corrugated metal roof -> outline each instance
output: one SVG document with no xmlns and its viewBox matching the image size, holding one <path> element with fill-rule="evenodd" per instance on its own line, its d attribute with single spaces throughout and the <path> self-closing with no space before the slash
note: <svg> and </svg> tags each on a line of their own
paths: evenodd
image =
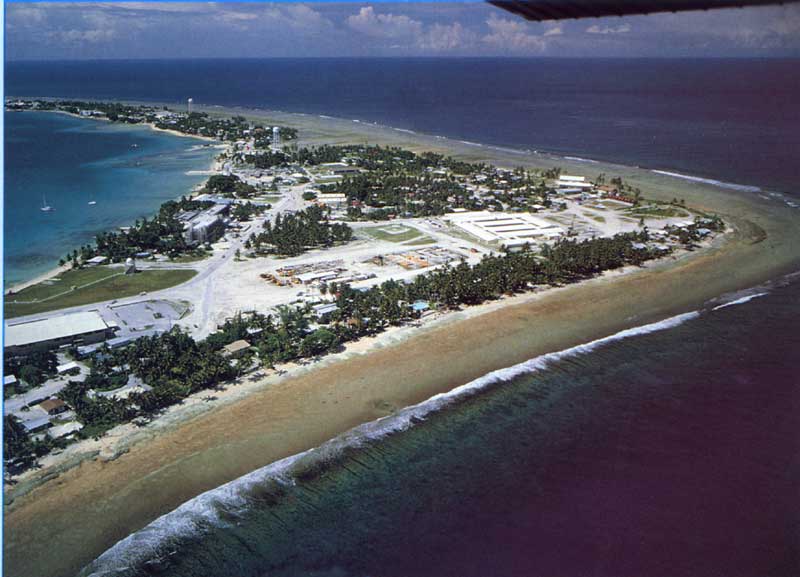
<svg viewBox="0 0 800 577">
<path fill-rule="evenodd" d="M 108 325 L 98 313 L 93 311 L 51 317 L 44 319 L 15 324 L 6 324 L 4 347 L 23 346 L 44 341 L 78 336 L 85 334 L 108 329 Z"/>
</svg>

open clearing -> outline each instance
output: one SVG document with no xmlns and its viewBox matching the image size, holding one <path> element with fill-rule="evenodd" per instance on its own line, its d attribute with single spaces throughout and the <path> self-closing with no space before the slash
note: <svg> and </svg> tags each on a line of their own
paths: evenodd
<svg viewBox="0 0 800 577">
<path fill-rule="evenodd" d="M 423 234 L 417 229 L 403 225 L 392 224 L 388 225 L 366 228 L 362 231 L 375 239 L 397 243 L 408 241 L 417 238 Z"/>
<path fill-rule="evenodd" d="M 423 237 L 415 239 L 411 241 L 403 243 L 405 247 L 406 246 L 420 246 L 424 245 L 435 244 L 436 240 L 428 236 L 423 236 Z"/>
<path fill-rule="evenodd" d="M 99 267 L 66 272 L 60 275 L 50 284 L 42 283 L 25 289 L 14 295 L 7 296 L 4 305 L 5 317 L 9 318 L 132 296 L 144 291 L 155 291 L 171 287 L 187 281 L 195 275 L 197 271 L 184 269 L 162 270 L 149 270 L 126 276 L 119 268 Z"/>
</svg>

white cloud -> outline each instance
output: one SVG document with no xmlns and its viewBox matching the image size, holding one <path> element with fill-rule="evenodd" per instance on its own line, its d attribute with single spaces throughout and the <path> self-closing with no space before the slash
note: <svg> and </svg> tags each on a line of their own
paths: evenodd
<svg viewBox="0 0 800 577">
<path fill-rule="evenodd" d="M 383 14 L 376 13 L 372 6 L 365 6 L 356 14 L 349 16 L 346 20 L 347 25 L 352 29 L 368 36 L 392 39 L 414 38 L 420 36 L 423 31 L 422 23 L 405 15 Z"/>
<path fill-rule="evenodd" d="M 69 30 L 62 30 L 50 32 L 48 36 L 50 39 L 69 44 L 76 44 L 89 43 L 93 44 L 111 41 L 115 36 L 115 32 L 110 29 L 95 29 L 83 30 L 71 29 Z"/>
<path fill-rule="evenodd" d="M 286 8 L 286 18 L 289 25 L 296 30 L 313 31 L 318 31 L 333 27 L 333 23 L 317 11 L 310 7 L 302 4 L 291 5 Z"/>
<path fill-rule="evenodd" d="M 631 26 L 628 24 L 623 24 L 615 27 L 592 25 L 586 29 L 586 32 L 592 34 L 600 34 L 604 35 L 613 34 L 623 34 L 627 33 L 631 31 Z"/>
<path fill-rule="evenodd" d="M 344 22 L 348 28 L 366 36 L 386 41 L 389 49 L 396 50 L 406 50 L 412 52 L 450 52 L 464 49 L 475 44 L 477 35 L 457 21 L 451 24 L 430 23 L 426 25 L 421 21 L 408 16 L 389 13 L 377 13 L 372 6 L 363 6 L 358 12 L 347 17 Z"/>
<path fill-rule="evenodd" d="M 38 7 L 22 4 L 13 3 L 6 6 L 7 14 L 7 26 L 25 26 L 23 27 L 38 25 L 46 20 L 46 14 L 44 10 Z"/>
<path fill-rule="evenodd" d="M 553 38 L 562 34 L 561 28 L 557 26 L 549 29 L 541 34 L 531 34 L 530 25 L 521 20 L 513 20 L 497 17 L 493 13 L 486 22 L 490 32 L 483 37 L 483 42 L 499 51 L 517 53 L 541 53 L 546 51 L 550 42 Z"/>
<path fill-rule="evenodd" d="M 710 13 L 697 14 L 692 20 L 682 19 L 677 15 L 665 15 L 660 22 L 662 33 L 679 38 L 684 46 L 701 47 L 706 44 L 723 45 L 744 49 L 753 54 L 776 49 L 792 49 L 797 50 L 800 45 L 800 5 L 792 5 L 755 8 L 747 11 L 747 18 L 742 17 L 744 11 L 740 9 L 721 10 Z"/>
<path fill-rule="evenodd" d="M 419 42 L 419 47 L 423 50 L 429 50 L 437 52 L 452 51 L 464 48 L 473 45 L 475 38 L 475 34 L 462 26 L 459 22 L 449 25 L 435 24 L 429 27 Z"/>
</svg>

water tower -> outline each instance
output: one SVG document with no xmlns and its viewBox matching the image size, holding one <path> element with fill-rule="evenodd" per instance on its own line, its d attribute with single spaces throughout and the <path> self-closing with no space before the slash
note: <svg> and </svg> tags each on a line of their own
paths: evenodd
<svg viewBox="0 0 800 577">
<path fill-rule="evenodd" d="M 273 150 L 279 150 L 281 145 L 280 136 L 280 128 L 276 125 L 272 130 L 272 142 L 271 142 Z"/>
</svg>

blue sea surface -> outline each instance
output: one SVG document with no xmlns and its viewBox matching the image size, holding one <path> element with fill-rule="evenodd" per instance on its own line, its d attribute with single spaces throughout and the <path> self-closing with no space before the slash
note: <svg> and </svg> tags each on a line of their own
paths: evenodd
<svg viewBox="0 0 800 577">
<path fill-rule="evenodd" d="M 483 143 L 564 154 L 694 174 L 715 179 L 793 192 L 800 181 L 800 106 L 800 60 L 536 59 L 296 59 L 273 59 L 55 62 L 10 62 L 7 67 L 6 91 L 9 95 L 125 99 L 182 104 L 191 96 L 197 104 L 252 107 L 366 120 L 400 128 Z"/>
<path fill-rule="evenodd" d="M 787 278 L 661 322 L 628 330 L 589 345 L 545 356 L 485 376 L 469 385 L 470 393 L 431 400 L 381 422 L 365 426 L 304 455 L 273 464 L 194 499 L 116 545 L 85 570 L 81 575 L 289 577 L 411 577 L 794 577 L 800 573 L 800 439 L 798 433 L 800 351 L 798 279 Z M 767 325 L 773 338 L 757 339 Z"/>
<path fill-rule="evenodd" d="M 216 151 L 199 140 L 159 133 L 143 126 L 120 125 L 47 112 L 12 112 L 5 114 L 6 131 L 5 138 L 6 157 L 4 206 L 5 220 L 4 285 L 9 286 L 52 269 L 64 255 L 81 246 L 92 242 L 96 233 L 132 224 L 137 218 L 153 216 L 162 202 L 189 192 L 204 177 L 187 175 L 186 171 L 207 169 Z M 48 212 L 41 211 L 44 202 L 55 210 Z"/>
</svg>

